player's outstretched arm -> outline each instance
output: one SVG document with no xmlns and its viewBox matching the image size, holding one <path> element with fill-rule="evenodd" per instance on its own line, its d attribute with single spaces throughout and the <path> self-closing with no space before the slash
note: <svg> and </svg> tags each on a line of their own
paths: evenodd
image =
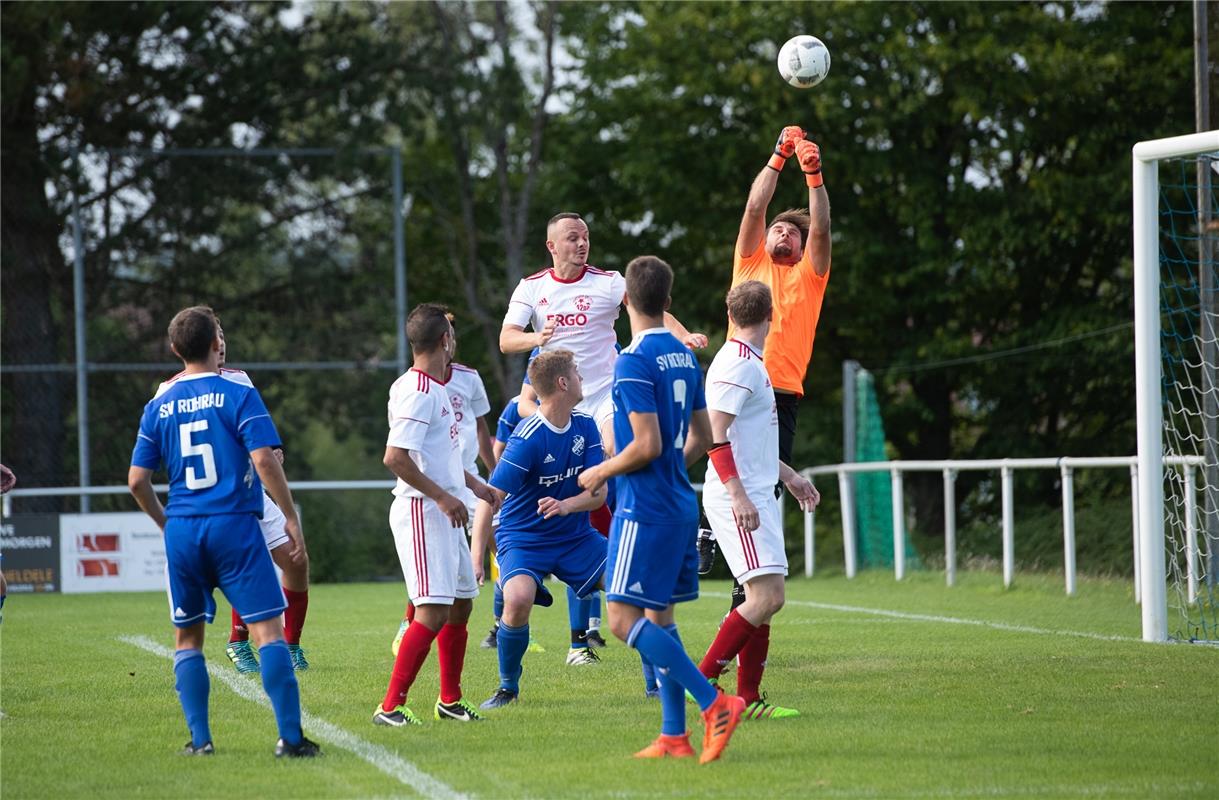
<svg viewBox="0 0 1219 800">
<path fill-rule="evenodd" d="M 299 564 L 304 563 L 307 551 L 293 499 L 280 461 L 270 447 L 261 447 L 250 452 L 251 459 L 262 483 L 267 492 L 285 516 L 285 531 L 293 542 L 289 555 L 293 562 Z"/>
<path fill-rule="evenodd" d="M 700 333 L 691 333 L 677 318 L 665 310 L 664 315 L 665 328 L 677 338 L 686 346 L 692 349 L 701 349 L 707 346 L 708 342 L 707 335 Z"/>
<path fill-rule="evenodd" d="M 809 480 L 780 460 L 779 478 L 797 501 L 802 511 L 813 511 L 819 503 L 820 495 L 817 489 Z"/>
<path fill-rule="evenodd" d="M 555 324 L 554 320 L 548 320 L 542 330 L 537 332 L 526 332 L 521 325 L 507 324 L 502 327 L 499 340 L 501 352 L 506 353 L 530 352 L 534 347 L 541 347 L 548 343 L 554 334 Z"/>
<path fill-rule="evenodd" d="M 152 470 L 141 467 L 133 466 L 129 468 L 128 487 L 140 508 L 156 523 L 159 528 L 164 529 L 166 518 L 164 509 L 152 486 Z"/>
<path fill-rule="evenodd" d="M 809 193 L 810 229 L 805 248 L 816 273 L 823 277 L 830 269 L 831 255 L 830 206 L 823 179 L 821 153 L 818 145 L 808 140 L 803 140 L 796 143 L 796 153 L 805 176 Z"/>
<path fill-rule="evenodd" d="M 409 451 L 392 445 L 387 447 L 382 462 L 393 474 L 435 502 L 455 527 L 464 527 L 468 521 L 468 513 L 463 502 L 446 491 L 425 475 L 411 457 Z"/>
<path fill-rule="evenodd" d="M 780 172 L 787 160 L 793 154 L 796 143 L 804 137 L 804 132 L 797 126 L 787 126 L 781 132 L 776 142 L 774 151 L 768 163 L 756 177 L 751 187 L 740 226 L 735 251 L 742 256 L 752 255 L 763 242 L 766 228 L 766 212 L 775 190 Z"/>
<path fill-rule="evenodd" d="M 631 412 L 628 417 L 632 430 L 633 440 L 613 457 L 581 473 L 577 481 L 581 487 L 594 493 L 603 494 L 600 490 L 606 481 L 613 477 L 639 470 L 658 457 L 662 451 L 662 445 L 658 419 L 655 413 Z"/>
</svg>

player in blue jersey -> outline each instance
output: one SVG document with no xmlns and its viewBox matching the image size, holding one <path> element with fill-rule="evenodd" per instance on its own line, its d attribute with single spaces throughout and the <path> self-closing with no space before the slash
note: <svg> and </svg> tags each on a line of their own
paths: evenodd
<svg viewBox="0 0 1219 800">
<path fill-rule="evenodd" d="M 582 382 L 571 351 L 559 349 L 540 354 L 529 366 L 529 377 L 540 401 L 538 411 L 515 430 L 489 482 L 504 498 L 496 540 L 504 607 L 498 637 L 500 688 L 480 707 L 484 709 L 498 708 L 515 701 L 520 693 L 521 660 L 529 642 L 529 616 L 538 590 L 547 574 L 553 573 L 583 598 L 600 585 L 604 572 L 606 555 L 605 540 L 591 526 L 587 512 L 604 504 L 604 496 L 579 488 L 578 474 L 603 462 L 600 437 L 593 417 L 574 410 L 583 397 Z M 476 575 L 480 574 L 486 541 L 481 538 L 471 546 Z M 585 640 L 582 649 L 589 653 Z"/>
<path fill-rule="evenodd" d="M 139 506 L 164 530 L 171 619 L 176 629 L 175 683 L 191 735 L 184 754 L 211 755 L 214 751 L 208 719 L 209 680 L 203 654 L 204 626 L 215 618 L 214 589 L 218 587 L 245 622 L 257 644 L 263 685 L 270 699 L 279 730 L 276 757 L 311 757 L 319 754 L 318 745 L 303 737 L 298 687 L 280 616 L 287 605 L 258 523 L 263 510 L 263 484 L 283 512 L 293 560 L 304 561 L 305 547 L 292 498 L 282 468 L 271 450 L 281 442 L 258 391 L 219 374 L 220 340 L 215 315 L 209 307 L 196 306 L 179 311 L 169 326 L 170 344 L 186 368 L 173 387 L 149 402 L 144 409 L 129 471 L 129 487 Z M 170 482 L 169 504 L 163 507 L 152 486 L 152 475 L 164 463 Z"/>
<path fill-rule="evenodd" d="M 617 499 L 609 542 L 606 594 L 611 631 L 653 664 L 661 676 L 662 734 L 636 757 L 646 758 L 693 756 L 686 729 L 684 690 L 688 690 L 700 706 L 706 728 L 700 764 L 718 759 L 739 721 L 745 705 L 739 697 L 726 695 L 710 684 L 684 650 L 674 620 L 674 604 L 698 598 L 696 539 L 699 513 L 696 496 L 688 478 L 687 465 L 702 456 L 712 440 L 701 375 L 696 356 L 663 326 L 673 280 L 671 267 L 655 256 L 641 256 L 629 262 L 626 273 L 626 302 L 634 338 L 615 363 L 613 392 L 616 456 L 581 474 L 579 484 L 585 489 L 599 492 L 606 480 L 616 477 Z"/>
</svg>

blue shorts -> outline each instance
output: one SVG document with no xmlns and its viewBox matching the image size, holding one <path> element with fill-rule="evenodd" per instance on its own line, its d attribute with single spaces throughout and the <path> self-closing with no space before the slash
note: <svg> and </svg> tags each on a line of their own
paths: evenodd
<svg viewBox="0 0 1219 800">
<path fill-rule="evenodd" d="M 176 627 L 186 628 L 205 620 L 210 623 L 214 619 L 216 607 L 212 591 L 218 587 L 245 622 L 258 622 L 280 615 L 287 605 L 257 518 L 254 514 L 224 514 L 205 516 L 168 517 L 165 528 L 168 587 L 171 620 Z"/>
<path fill-rule="evenodd" d="M 496 555 L 500 573 L 499 584 L 501 588 L 512 577 L 522 573 L 531 575 L 540 587 L 547 574 L 553 574 L 574 590 L 580 598 L 594 591 L 604 575 L 607 555 L 606 539 L 590 527 L 570 539 L 542 544 L 513 544 L 510 539 L 500 542 Z"/>
<path fill-rule="evenodd" d="M 606 600 L 648 609 L 662 610 L 673 604 L 698 599 L 697 517 L 689 522 L 648 524 L 615 516 L 610 532 Z"/>
</svg>

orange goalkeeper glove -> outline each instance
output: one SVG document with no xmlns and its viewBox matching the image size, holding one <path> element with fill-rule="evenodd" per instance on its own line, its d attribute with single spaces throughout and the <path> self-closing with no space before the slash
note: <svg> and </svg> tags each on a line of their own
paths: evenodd
<svg viewBox="0 0 1219 800">
<path fill-rule="evenodd" d="M 804 139 L 805 133 L 799 126 L 786 126 L 781 132 L 776 142 L 774 153 L 771 157 L 767 166 L 776 171 L 781 171 L 787 159 L 793 155 L 797 142 Z"/>
<path fill-rule="evenodd" d="M 821 172 L 821 156 L 819 146 L 815 143 L 806 139 L 802 139 L 795 143 L 795 151 L 802 170 L 806 178 L 806 184 L 811 188 L 816 188 L 823 185 L 823 180 Z"/>
</svg>

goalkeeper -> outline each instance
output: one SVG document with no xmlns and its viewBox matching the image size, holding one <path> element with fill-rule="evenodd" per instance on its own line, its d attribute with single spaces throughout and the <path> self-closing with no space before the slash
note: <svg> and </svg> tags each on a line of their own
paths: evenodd
<svg viewBox="0 0 1219 800">
<path fill-rule="evenodd" d="M 734 249 L 731 288 L 753 279 L 769 287 L 773 300 L 773 317 L 764 350 L 764 364 L 774 390 L 779 432 L 779 460 L 790 465 L 798 410 L 831 265 L 830 205 L 824 183 L 820 148 L 798 126 L 787 126 L 781 131 L 771 157 L 752 183 Z M 784 167 L 793 154 L 804 177 L 808 192 L 808 209 L 786 209 L 766 224 L 767 211 Z M 714 553 L 714 540 L 700 530 L 700 573 L 708 572 Z M 749 668 L 745 660 L 753 653 L 764 662 L 769 642 L 758 641 L 741 653 L 741 668 Z M 731 609 L 736 609 L 746 601 L 743 588 L 734 581 Z M 737 336 L 736 326 L 729 320 L 729 337 Z"/>
</svg>

